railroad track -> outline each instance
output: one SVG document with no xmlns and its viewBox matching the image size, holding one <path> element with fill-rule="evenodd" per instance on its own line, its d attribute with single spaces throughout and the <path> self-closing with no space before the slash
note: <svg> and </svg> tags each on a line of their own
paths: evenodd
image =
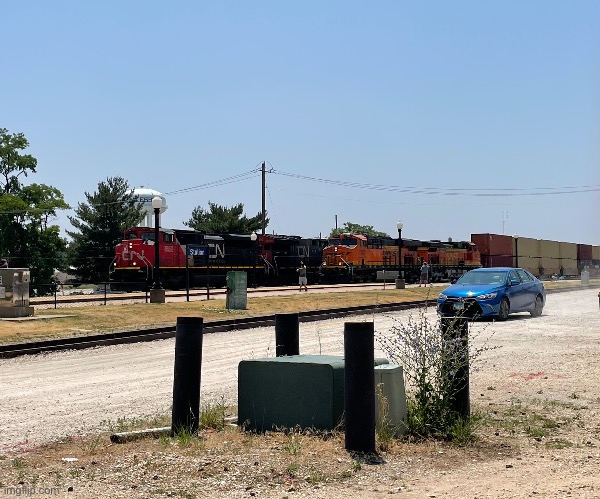
<svg viewBox="0 0 600 499">
<path fill-rule="evenodd" d="M 176 325 L 161 327 L 117 332 L 52 340 L 48 340 L 6 345 L 0 345 L 0 358 L 11 358 L 28 355 L 68 350 L 82 349 L 119 344 L 127 344 L 151 341 L 175 337 Z M 299 322 L 310 322 L 370 313 L 384 313 L 421 307 L 434 302 L 430 300 L 420 300 L 393 304 L 367 305 L 315 311 L 299 312 Z M 203 326 L 203 334 L 260 327 L 275 326 L 275 314 L 270 315 L 205 322 Z"/>
<path fill-rule="evenodd" d="M 0 358 L 11 358 L 20 356 L 74 349 L 81 349 L 112 345 L 142 342 L 175 337 L 176 325 L 162 327 L 100 334 L 87 336 L 5 345 L 0 345 Z M 434 305 L 436 300 L 417 300 L 403 303 L 359 306 L 315 311 L 299 312 L 299 322 L 308 322 L 368 313 L 382 313 L 421 307 L 429 304 Z M 275 314 L 263 316 L 204 322 L 204 333 L 208 333 L 273 326 L 275 322 Z M 562 288 L 546 289 L 547 294 L 571 291 L 578 288 L 568 287 Z M 102 300 L 102 297 L 78 297 L 79 301 Z M 282 288 L 272 288 L 275 293 Z M 202 294 L 206 291 L 197 291 L 197 294 Z M 587 289 L 599 288 L 595 285 Z M 122 299 L 132 299 L 125 295 Z M 225 290 L 219 290 L 224 294 Z"/>
</svg>

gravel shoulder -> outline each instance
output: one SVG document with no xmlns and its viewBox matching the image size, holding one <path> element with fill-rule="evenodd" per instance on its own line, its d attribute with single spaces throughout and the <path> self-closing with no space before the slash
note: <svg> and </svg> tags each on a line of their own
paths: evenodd
<svg viewBox="0 0 600 499">
<path fill-rule="evenodd" d="M 600 497 L 600 479 L 597 472 L 600 462 L 600 392 L 600 317 L 597 291 L 584 289 L 548 295 L 543 317 L 530 318 L 528 314 L 514 315 L 506 323 L 478 322 L 471 329 L 482 333 L 474 339 L 474 346 L 488 338 L 488 345 L 499 348 L 486 351 L 480 368 L 471 373 L 471 399 L 473 411 L 487 414 L 478 443 L 465 449 L 438 442 L 412 443 L 398 442 L 382 455 L 383 464 L 362 463 L 343 450 L 343 435 L 326 440 L 298 433 L 299 453 L 290 452 L 291 435 L 248 436 L 234 431 L 221 435 L 207 435 L 202 444 L 181 449 L 177 445 L 153 442 L 112 446 L 107 443 L 107 424 L 168 413 L 172 397 L 174 340 L 0 360 L 0 496 L 10 487 L 54 487 L 70 497 L 158 497 L 165 495 L 192 497 L 320 497 L 327 499 L 352 494 L 368 498 L 390 497 L 484 498 L 499 497 Z M 202 372 L 202 399 L 237 403 L 237 366 L 240 360 L 274 355 L 274 327 L 214 334 L 204 336 Z M 343 319 L 301 325 L 301 354 L 343 354 Z M 408 312 L 350 319 L 374 321 L 377 332 L 389 330 L 396 320 L 406 320 Z M 78 462 L 61 461 L 68 455 L 77 455 Z M 546 434 L 531 430 L 548 425 Z M 435 320 L 434 310 L 427 311 L 427 318 Z"/>
</svg>

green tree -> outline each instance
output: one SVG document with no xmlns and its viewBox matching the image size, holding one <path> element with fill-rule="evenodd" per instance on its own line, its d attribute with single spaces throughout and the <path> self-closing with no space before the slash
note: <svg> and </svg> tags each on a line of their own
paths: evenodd
<svg viewBox="0 0 600 499">
<path fill-rule="evenodd" d="M 56 188 L 42 184 L 22 185 L 21 179 L 36 171 L 38 160 L 29 154 L 21 154 L 30 145 L 23 133 L 10 134 L 6 128 L 0 128 L 0 234 L 0 256 L 8 259 L 10 266 L 30 268 L 32 286 L 49 282 L 55 268 L 64 267 L 64 254 L 66 246 L 66 239 L 60 237 L 60 227 L 49 222 L 57 215 L 57 211 L 69 208 L 61 192 Z"/>
<path fill-rule="evenodd" d="M 187 226 L 199 231 L 203 231 L 207 233 L 223 233 L 246 234 L 256 231 L 262 228 L 262 214 L 259 212 L 256 216 L 249 218 L 243 214 L 243 204 L 240 203 L 230 208 L 208 201 L 209 209 L 206 210 L 198 206 L 192 212 L 191 218 L 183 223 Z M 265 219 L 265 224 L 268 225 L 268 219 Z"/>
<path fill-rule="evenodd" d="M 370 237 L 391 237 L 386 233 L 374 230 L 373 226 L 369 225 L 363 225 L 347 222 L 340 228 L 332 229 L 331 236 L 335 236 L 339 235 L 343 233 L 358 234 L 364 235 Z"/>
<path fill-rule="evenodd" d="M 2 189 L 5 194 L 12 193 L 18 193 L 21 187 L 20 176 L 28 176 L 28 172 L 36 173 L 37 159 L 28 154 L 22 154 L 19 152 L 29 147 L 29 143 L 23 133 L 10 134 L 8 130 L 4 128 L 0 128 L 0 175 L 4 178 Z"/>
<path fill-rule="evenodd" d="M 135 199 L 127 181 L 121 177 L 112 177 L 98 184 L 98 190 L 92 194 L 85 193 L 87 203 L 79 203 L 75 211 L 76 216 L 68 217 L 71 224 L 77 231 L 66 231 L 72 239 L 68 249 L 68 259 L 78 280 L 85 282 L 99 282 L 108 280 L 109 268 L 114 256 L 115 247 L 122 239 L 124 231 L 139 224 L 144 216 L 142 204 Z"/>
</svg>

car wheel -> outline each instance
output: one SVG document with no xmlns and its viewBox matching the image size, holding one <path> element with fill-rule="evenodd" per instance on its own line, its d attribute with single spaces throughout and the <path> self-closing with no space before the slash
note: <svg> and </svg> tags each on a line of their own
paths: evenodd
<svg viewBox="0 0 600 499">
<path fill-rule="evenodd" d="M 510 311 L 510 306 L 509 302 L 507 298 L 503 298 L 500 304 L 499 308 L 498 319 L 501 321 L 506 321 L 508 318 Z"/>
<path fill-rule="evenodd" d="M 536 299 L 534 307 L 530 312 L 531 316 L 534 317 L 542 316 L 543 304 L 544 306 L 542 297 L 538 295 Z"/>
</svg>

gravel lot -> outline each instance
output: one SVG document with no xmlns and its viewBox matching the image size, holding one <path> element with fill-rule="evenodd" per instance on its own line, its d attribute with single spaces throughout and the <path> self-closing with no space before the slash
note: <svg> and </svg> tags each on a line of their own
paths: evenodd
<svg viewBox="0 0 600 499">
<path fill-rule="evenodd" d="M 471 375 L 471 404 L 507 406 L 519 400 L 534 404 L 541 399 L 571 411 L 575 404 L 581 421 L 565 430 L 564 438 L 573 443 L 568 448 L 550 452 L 527 439 L 512 447 L 511 458 L 472 456 L 460 458 L 446 451 L 447 463 L 438 462 L 425 469 L 426 458 L 418 466 L 405 456 L 396 459 L 390 456 L 385 466 L 370 467 L 357 481 L 318 490 L 314 495 L 291 491 L 294 497 L 332 498 L 356 493 L 363 497 L 388 497 L 391 493 L 405 497 L 600 497 L 600 479 L 597 472 L 600 462 L 599 384 L 600 376 L 600 318 L 597 290 L 584 289 L 548 295 L 543 315 L 537 319 L 523 313 L 513 316 L 505 323 L 479 322 L 472 326 L 472 331 L 486 330 L 477 341 L 490 336 L 489 345 L 501 347 L 485 353 L 482 367 Z M 40 444 L 67 436 L 82 435 L 103 428 L 102 421 L 145 416 L 162 412 L 168 414 L 172 396 L 174 339 L 137 345 L 125 345 L 20 358 L 0 361 L 0 454 L 16 455 Z M 222 397 L 234 404 L 237 396 L 237 365 L 241 359 L 274 356 L 274 328 L 210 334 L 204 337 L 202 373 L 202 400 Z M 301 354 L 343 354 L 343 325 L 346 320 L 337 319 L 318 323 L 300 324 Z M 376 331 L 385 331 L 409 313 L 403 312 L 381 316 L 354 317 L 348 320 L 375 320 Z M 286 497 L 285 489 L 256 493 L 262 497 Z M 244 493 L 227 497 L 249 497 L 254 494 Z M 426 312 L 430 319 L 435 320 L 434 310 Z M 133 493 L 126 497 L 139 497 Z"/>
</svg>

